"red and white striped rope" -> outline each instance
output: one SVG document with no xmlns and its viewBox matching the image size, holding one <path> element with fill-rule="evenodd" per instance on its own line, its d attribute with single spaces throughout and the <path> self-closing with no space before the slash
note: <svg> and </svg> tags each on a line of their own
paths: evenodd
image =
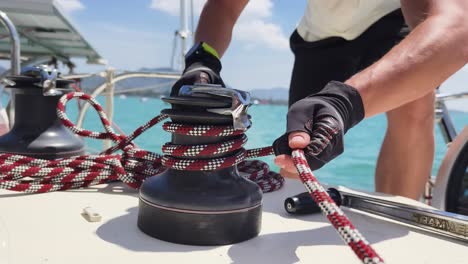
<svg viewBox="0 0 468 264">
<path fill-rule="evenodd" d="M 245 158 L 259 157 L 272 154 L 272 150 L 268 151 L 256 149 L 248 151 L 242 148 L 248 139 L 241 130 L 234 130 L 232 126 L 183 125 L 168 122 L 163 125 L 164 130 L 174 133 L 192 136 L 237 136 L 236 138 L 216 144 L 195 145 L 189 146 L 167 143 L 163 148 L 164 156 L 144 150 L 136 148 L 132 141 L 147 130 L 168 117 L 167 115 L 158 115 L 137 129 L 128 136 L 114 132 L 100 104 L 88 95 L 80 92 L 74 92 L 63 96 L 59 101 L 57 108 L 57 114 L 65 126 L 75 133 L 81 136 L 99 139 L 109 139 L 118 143 L 98 155 L 86 155 L 82 156 L 50 161 L 19 155 L 7 154 L 0 154 L 0 188 L 31 193 L 47 192 L 88 186 L 107 182 L 111 180 L 119 180 L 137 189 L 146 178 L 157 174 L 168 168 L 180 170 L 215 170 L 232 166 L 239 165 L 244 176 L 255 180 L 264 192 L 276 190 L 283 185 L 284 180 L 279 174 L 272 172 L 262 173 L 255 171 L 255 166 L 262 170 L 269 165 L 257 160 L 251 167 Z M 76 127 L 68 118 L 65 112 L 65 106 L 72 98 L 79 98 L 86 101 L 95 108 L 106 132 L 96 132 Z M 226 154 L 225 157 L 207 159 L 206 156 Z M 111 153 L 118 150 L 124 151 L 121 155 Z M 264 164 L 258 167 L 257 163 Z"/>
<path fill-rule="evenodd" d="M 214 170 L 230 166 L 237 165 L 240 172 L 246 177 L 254 181 L 266 192 L 278 189 L 284 184 L 284 179 L 278 174 L 270 171 L 267 164 L 257 160 L 245 162 L 246 158 L 260 157 L 274 154 L 271 147 L 248 150 L 242 149 L 247 140 L 242 131 L 234 129 L 228 126 L 197 126 L 168 123 L 163 124 L 164 131 L 193 136 L 239 136 L 233 139 L 217 144 L 208 144 L 192 146 L 176 145 L 169 143 L 163 146 L 164 156 L 136 148 L 132 142 L 136 138 L 151 127 L 169 117 L 165 115 L 159 115 L 152 119 L 128 136 L 114 132 L 100 104 L 88 95 L 80 92 L 66 94 L 60 99 L 57 109 L 57 113 L 63 124 L 75 133 L 82 136 L 100 139 L 110 139 L 118 144 L 106 150 L 100 155 L 86 155 L 56 160 L 44 160 L 20 155 L 8 154 L 0 154 L 0 188 L 31 193 L 39 193 L 84 187 L 107 182 L 111 180 L 119 180 L 134 188 L 138 188 L 145 179 L 161 172 L 167 167 L 180 170 Z M 383 261 L 335 203 L 313 175 L 307 163 L 302 150 L 293 150 L 293 160 L 302 181 L 308 191 L 343 239 L 352 249 L 363 263 L 383 263 Z M 74 98 L 79 98 L 87 101 L 96 109 L 106 132 L 94 132 L 76 127 L 68 118 L 65 112 L 65 103 Z M 227 157 L 209 159 L 204 159 L 200 157 L 230 153 Z M 118 150 L 122 150 L 124 154 L 110 154 Z"/>
<path fill-rule="evenodd" d="M 313 174 L 309 166 L 302 150 L 297 149 L 292 152 L 293 162 L 295 164 L 301 180 L 307 190 L 311 195 L 314 200 L 319 206 L 323 214 L 328 218 L 330 222 L 337 231 L 346 244 L 350 247 L 361 261 L 366 264 L 380 264 L 384 263 L 383 259 L 379 256 L 369 243 L 355 227 L 341 209 L 336 204 L 321 185 Z"/>
<path fill-rule="evenodd" d="M 236 130 L 231 126 L 209 125 L 194 125 L 180 124 L 169 122 L 163 123 L 163 129 L 168 132 L 172 133 L 181 134 L 189 136 L 234 136 L 243 134 L 245 130 Z"/>
<path fill-rule="evenodd" d="M 209 155 L 218 155 L 228 153 L 234 150 L 237 150 L 243 147 L 247 142 L 247 138 L 243 133 L 241 136 L 231 140 L 224 141 L 219 143 L 198 145 L 178 145 L 170 143 L 166 143 L 162 148 L 163 153 L 166 155 L 182 157 L 193 157 Z"/>
<path fill-rule="evenodd" d="M 271 147 L 255 149 L 248 151 L 242 148 L 246 141 L 243 131 L 235 130 L 229 126 L 219 126 L 203 125 L 199 126 L 176 124 L 168 122 L 163 125 L 163 130 L 173 133 L 195 136 L 231 136 L 240 135 L 237 138 L 217 144 L 209 144 L 193 146 L 180 146 L 167 143 L 163 149 L 165 155 L 161 161 L 164 166 L 182 170 L 215 170 L 240 163 L 238 169 L 248 175 L 247 177 L 257 182 L 264 192 L 280 188 L 285 181 L 280 175 L 270 172 L 267 165 L 259 161 L 246 161 L 239 163 L 246 158 L 264 156 L 274 154 Z M 292 154 L 294 163 L 299 173 L 302 182 L 322 211 L 343 239 L 351 248 L 362 262 L 368 264 L 375 264 L 384 263 L 383 259 L 379 256 L 366 240 L 354 226 L 344 213 L 334 202 L 312 173 L 302 150 L 294 150 Z M 130 144 L 132 140 L 144 131 L 154 125 L 152 120 L 137 130 L 131 135 L 131 141 L 119 136 L 109 136 L 109 138 L 121 138 L 119 145 L 121 147 L 131 148 Z M 234 151 L 238 151 L 227 157 L 204 160 L 196 158 L 206 155 L 223 154 Z M 101 109 L 97 108 L 105 127 L 107 133 L 113 133 L 112 128 L 106 127 L 105 116 Z M 152 119 L 157 123 L 166 117 Z M 94 135 L 92 131 L 84 133 Z"/>
</svg>

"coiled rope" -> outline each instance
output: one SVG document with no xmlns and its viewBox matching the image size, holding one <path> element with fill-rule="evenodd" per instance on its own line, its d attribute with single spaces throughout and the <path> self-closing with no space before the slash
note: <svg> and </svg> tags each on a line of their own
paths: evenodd
<svg viewBox="0 0 468 264">
<path fill-rule="evenodd" d="M 194 145 L 188 146 L 181 145 L 165 144 L 161 155 L 134 147 L 133 140 L 155 125 L 169 117 L 162 114 L 157 116 L 138 128 L 128 136 L 114 132 L 101 106 L 95 99 L 88 95 L 80 92 L 73 92 L 61 97 L 57 106 L 57 115 L 64 125 L 76 134 L 85 137 L 100 139 L 109 139 L 117 143 L 98 155 L 86 155 L 54 160 L 46 160 L 12 154 L 0 154 L 0 188 L 15 191 L 20 191 L 30 193 L 40 193 L 84 187 L 103 183 L 114 180 L 119 180 L 134 188 L 138 188 L 147 177 L 153 176 L 169 168 L 180 170 L 215 170 L 237 165 L 239 170 L 246 177 L 256 182 L 264 192 L 277 190 L 283 185 L 284 179 L 277 173 L 270 171 L 268 165 L 261 161 L 248 161 L 244 159 L 265 156 L 274 154 L 271 147 L 247 150 L 241 147 L 248 141 L 242 130 L 234 130 L 232 126 L 206 126 L 202 125 L 192 126 L 167 122 L 162 126 L 165 131 L 178 134 L 196 136 L 236 136 L 235 139 L 217 144 Z M 105 132 L 96 132 L 76 127 L 69 119 L 65 112 L 65 106 L 72 98 L 78 98 L 86 101 L 95 108 L 103 125 Z M 225 154 L 231 152 L 236 153 L 226 157 L 211 159 L 200 159 L 203 155 Z M 119 150 L 123 150 L 123 154 L 112 154 Z"/>
<path fill-rule="evenodd" d="M 163 147 L 164 156 L 136 148 L 131 142 L 144 132 L 168 117 L 167 115 L 158 115 L 137 129 L 128 136 L 114 132 L 100 104 L 88 95 L 80 92 L 74 92 L 63 96 L 58 103 L 57 113 L 63 124 L 75 133 L 81 136 L 99 139 L 110 139 L 117 144 L 98 155 L 86 155 L 50 161 L 25 156 L 10 154 L 0 154 L 0 188 L 31 193 L 40 193 L 84 187 L 107 182 L 111 180 L 119 180 L 134 188 L 138 188 L 145 179 L 161 172 L 167 168 L 172 168 L 182 170 L 214 170 L 231 166 L 238 165 L 239 172 L 244 172 L 248 178 L 256 182 L 264 192 L 273 191 L 282 187 L 284 180 L 279 174 L 270 171 L 267 164 L 257 160 L 246 162 L 246 158 L 260 157 L 274 154 L 272 148 L 268 147 L 250 150 L 244 150 L 243 145 L 248 141 L 242 130 L 235 130 L 229 126 L 201 126 L 185 125 L 168 122 L 163 125 L 163 129 L 168 132 L 186 135 L 199 136 L 237 136 L 235 139 L 215 144 L 185 146 L 166 143 Z M 344 213 L 335 203 L 314 176 L 307 163 L 302 150 L 293 150 L 293 161 L 298 171 L 302 182 L 322 211 L 345 242 L 355 253 L 362 262 L 368 264 L 377 264 L 384 263 L 382 259 L 353 225 Z M 79 98 L 88 102 L 96 109 L 106 132 L 94 132 L 76 127 L 68 118 L 65 112 L 65 104 L 73 98 Z M 212 159 L 197 159 L 201 156 L 227 153 L 235 151 L 231 156 Z M 122 150 L 123 154 L 111 154 L 118 150 Z"/>
</svg>

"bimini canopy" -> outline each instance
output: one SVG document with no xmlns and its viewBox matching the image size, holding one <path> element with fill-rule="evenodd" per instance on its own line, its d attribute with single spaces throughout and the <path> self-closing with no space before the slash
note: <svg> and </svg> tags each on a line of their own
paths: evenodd
<svg viewBox="0 0 468 264">
<path fill-rule="evenodd" d="M 67 61 L 73 57 L 87 58 L 88 63 L 103 63 L 104 61 L 96 51 L 84 38 L 66 16 L 62 10 L 59 3 L 53 0 L 0 0 L 0 11 L 4 11 L 12 21 L 16 28 L 21 38 L 21 59 L 26 60 L 43 57 L 55 57 L 60 60 Z M 5 27 L 0 22 L 0 56 L 3 58 L 10 58 L 10 41 L 8 33 Z"/>
</svg>

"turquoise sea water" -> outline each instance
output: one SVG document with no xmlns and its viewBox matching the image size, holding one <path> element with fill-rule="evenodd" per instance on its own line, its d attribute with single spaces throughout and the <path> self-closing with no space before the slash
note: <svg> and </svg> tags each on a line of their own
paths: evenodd
<svg viewBox="0 0 468 264">
<path fill-rule="evenodd" d="M 348 132 L 345 139 L 345 153 L 316 172 L 321 182 L 333 185 L 341 185 L 353 188 L 371 191 L 374 187 L 374 173 L 377 157 L 386 127 L 386 120 L 383 114 L 366 120 Z M 249 140 L 247 148 L 256 148 L 271 145 L 274 140 L 283 133 L 287 106 L 269 105 L 253 105 L 249 111 L 252 117 L 253 126 L 247 133 Z M 164 109 L 171 106 L 155 98 L 149 98 L 146 102 L 142 102 L 139 97 L 130 97 L 123 99 L 115 97 L 115 105 L 114 120 L 123 131 L 128 134 L 137 127 L 150 119 Z M 159 124 L 135 140 L 138 146 L 151 151 L 160 153 L 161 147 L 164 143 L 170 140 L 169 134 L 163 131 Z M 443 159 L 446 148 L 438 127 L 436 126 L 436 153 L 432 176 L 436 175 L 438 167 Z M 85 127 L 94 130 L 102 130 L 97 116 L 94 111 L 90 110 L 85 121 Z M 468 124 L 468 113 L 460 112 L 451 112 L 458 131 Z M 76 102 L 70 102 L 67 110 L 72 120 L 76 120 Z M 88 140 L 88 144 L 95 149 L 100 149 L 102 142 L 95 140 Z M 271 168 L 276 171 L 280 170 L 273 163 L 273 157 L 261 158 L 270 164 Z M 417 162 L 417 156 L 414 161 Z"/>
</svg>

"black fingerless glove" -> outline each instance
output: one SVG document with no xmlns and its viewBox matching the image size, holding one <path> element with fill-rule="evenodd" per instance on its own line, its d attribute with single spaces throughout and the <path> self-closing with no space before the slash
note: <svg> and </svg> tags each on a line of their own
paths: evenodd
<svg viewBox="0 0 468 264">
<path fill-rule="evenodd" d="M 300 131 L 308 133 L 311 139 L 310 143 L 304 150 L 307 161 L 312 170 L 318 169 L 331 160 L 342 153 L 344 149 L 343 140 L 344 134 L 352 127 L 361 121 L 364 117 L 364 107 L 359 92 L 354 88 L 346 84 L 336 81 L 332 81 L 320 92 L 298 101 L 291 106 L 288 112 L 287 119 L 287 132 L 273 143 L 273 147 L 276 155 L 284 154 L 291 155 L 292 150 L 289 146 L 288 139 L 289 132 Z"/>
<path fill-rule="evenodd" d="M 181 77 L 173 86 L 171 92 L 171 96 L 175 96 L 178 95 L 179 89 L 184 85 L 192 85 L 197 83 L 214 84 L 218 84 L 224 87 L 225 85 L 220 76 L 220 72 L 222 67 L 219 59 L 218 59 L 216 51 L 205 43 L 201 42 L 196 44 L 187 54 L 185 58 L 185 68 Z"/>
</svg>

